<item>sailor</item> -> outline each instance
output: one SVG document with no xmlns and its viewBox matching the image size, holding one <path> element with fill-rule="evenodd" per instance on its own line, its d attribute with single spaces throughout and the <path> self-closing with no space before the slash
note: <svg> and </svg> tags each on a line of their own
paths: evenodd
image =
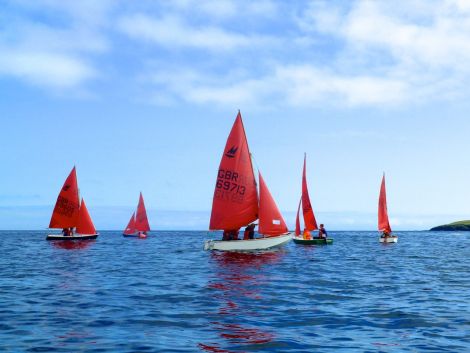
<svg viewBox="0 0 470 353">
<path fill-rule="evenodd" d="M 324 224 L 320 224 L 319 232 L 318 237 L 321 238 L 326 238 L 327 236 L 327 232 L 325 228 L 324 229 Z"/>
<path fill-rule="evenodd" d="M 256 224 L 252 223 L 245 228 L 244 235 L 243 239 L 246 240 L 250 239 L 254 239 L 254 230 L 256 226 Z"/>
<path fill-rule="evenodd" d="M 310 231 L 306 228 L 304 228 L 303 235 L 303 239 L 306 240 L 311 240 L 311 235 Z"/>
</svg>

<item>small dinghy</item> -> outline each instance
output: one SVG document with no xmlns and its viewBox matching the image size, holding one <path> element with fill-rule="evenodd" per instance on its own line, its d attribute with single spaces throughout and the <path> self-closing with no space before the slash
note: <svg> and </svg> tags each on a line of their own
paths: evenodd
<svg viewBox="0 0 470 353">
<path fill-rule="evenodd" d="M 332 245 L 333 243 L 333 239 L 329 238 L 322 238 L 314 237 L 309 240 L 305 239 L 295 236 L 293 239 L 294 243 L 298 244 L 307 245 Z"/>
<path fill-rule="evenodd" d="M 249 149 L 241 116 L 239 112 L 228 138 L 218 171 L 213 200 L 209 230 L 213 231 L 218 230 L 224 230 L 224 233 L 230 233 L 235 234 L 235 240 L 207 240 L 204 244 L 204 250 L 237 251 L 252 251 L 269 249 L 279 247 L 287 243 L 292 239 L 292 235 L 288 231 L 286 224 L 260 172 L 259 175 L 259 197 Z M 259 227 L 258 232 L 262 237 L 254 239 L 254 231 L 248 232 L 244 239 L 238 241 L 238 233 L 240 228 L 249 225 L 259 218 Z"/>
<path fill-rule="evenodd" d="M 392 231 L 389 222 L 386 197 L 385 177 L 384 173 L 382 180 L 380 191 L 378 209 L 378 230 L 382 233 L 379 239 L 379 243 L 397 243 L 398 239 L 398 236 L 392 235 Z"/>
<path fill-rule="evenodd" d="M 333 239 L 325 237 L 312 237 L 310 232 L 318 230 L 316 219 L 311 205 L 307 183 L 306 170 L 306 153 L 304 156 L 304 161 L 302 179 L 302 195 L 299 204 L 296 219 L 296 223 L 295 236 L 293 237 L 294 243 L 298 244 L 307 245 L 329 245 L 333 244 Z M 303 215 L 304 223 L 304 232 L 305 233 L 301 234 L 300 223 L 300 207 L 302 206 Z M 325 228 L 321 228 L 322 230 Z"/>
<path fill-rule="evenodd" d="M 126 228 L 123 233 L 123 237 L 128 237 L 147 238 L 147 233 L 150 229 L 143 197 L 141 192 L 140 195 L 139 200 L 137 208 L 137 213 L 133 213 L 129 222 Z"/>
<path fill-rule="evenodd" d="M 52 215 L 49 228 L 63 230 L 61 234 L 48 234 L 45 240 L 61 240 L 63 241 L 96 239 L 98 235 L 94 226 L 83 198 L 80 203 L 79 196 L 78 185 L 76 173 L 76 168 L 74 167 L 65 182 L 60 192 L 55 206 Z"/>
</svg>

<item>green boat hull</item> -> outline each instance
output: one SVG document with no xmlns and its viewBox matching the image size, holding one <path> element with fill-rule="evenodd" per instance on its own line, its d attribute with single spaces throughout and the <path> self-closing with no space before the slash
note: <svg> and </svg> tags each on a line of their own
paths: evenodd
<svg viewBox="0 0 470 353">
<path fill-rule="evenodd" d="M 333 243 L 333 239 L 331 238 L 324 239 L 316 238 L 309 240 L 300 239 L 294 238 L 293 240 L 296 244 L 309 245 L 332 245 Z"/>
</svg>

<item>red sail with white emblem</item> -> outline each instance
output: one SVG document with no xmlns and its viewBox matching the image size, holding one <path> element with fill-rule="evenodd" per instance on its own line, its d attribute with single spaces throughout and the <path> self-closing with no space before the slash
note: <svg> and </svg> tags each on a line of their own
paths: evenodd
<svg viewBox="0 0 470 353">
<path fill-rule="evenodd" d="M 392 233 L 391 232 L 391 228 L 389 222 L 387 207 L 386 194 L 385 179 L 385 175 L 383 175 L 380 191 L 378 209 L 378 230 L 382 232 Z"/>
<path fill-rule="evenodd" d="M 234 230 L 246 225 L 254 221 L 258 218 L 258 198 L 256 186 L 250 154 L 241 115 L 239 112 L 227 140 L 218 171 L 213 200 L 209 230 Z"/>
<path fill-rule="evenodd" d="M 52 215 L 49 226 L 49 228 L 72 228 L 77 226 L 79 211 L 79 196 L 76 172 L 76 168 L 74 167 L 67 178 L 58 196 Z"/>
<path fill-rule="evenodd" d="M 127 235 L 131 235 L 135 233 L 136 232 L 135 223 L 135 211 L 132 215 L 131 219 L 130 219 L 128 224 L 124 231 L 124 234 Z"/>
<path fill-rule="evenodd" d="M 270 192 L 265 183 L 261 173 L 259 173 L 260 194 L 259 209 L 259 233 L 268 236 L 278 236 L 288 232 L 288 229 L 284 220 Z"/>
</svg>

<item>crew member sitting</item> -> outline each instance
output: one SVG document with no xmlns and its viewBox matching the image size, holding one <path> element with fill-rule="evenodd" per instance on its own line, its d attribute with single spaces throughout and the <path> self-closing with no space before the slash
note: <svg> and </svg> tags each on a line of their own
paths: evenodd
<svg viewBox="0 0 470 353">
<path fill-rule="evenodd" d="M 254 239 L 254 230 L 256 226 L 256 224 L 252 223 L 245 228 L 244 235 L 243 239 L 246 240 L 250 239 Z"/>
<path fill-rule="evenodd" d="M 327 236 L 327 232 L 325 228 L 324 229 L 324 224 L 320 224 L 319 232 L 318 237 L 321 238 L 326 238 Z"/>
<path fill-rule="evenodd" d="M 304 228 L 303 235 L 303 239 L 306 240 L 311 240 L 311 235 L 310 231 L 306 228 Z"/>
</svg>

